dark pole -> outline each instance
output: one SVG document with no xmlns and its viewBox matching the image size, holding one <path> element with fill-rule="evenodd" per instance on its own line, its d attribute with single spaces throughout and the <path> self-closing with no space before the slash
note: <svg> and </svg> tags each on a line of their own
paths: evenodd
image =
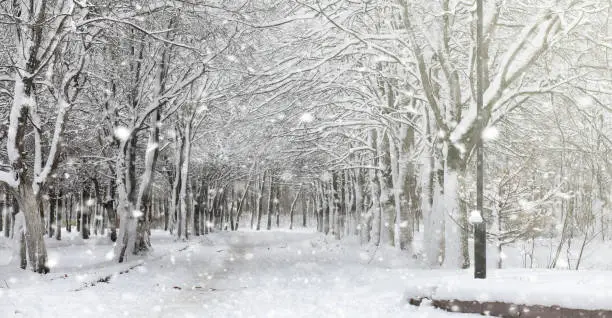
<svg viewBox="0 0 612 318">
<path fill-rule="evenodd" d="M 477 211 L 483 216 L 483 185 L 484 181 L 483 164 L 483 144 L 481 136 L 483 125 L 483 120 L 481 112 L 483 105 L 484 64 L 483 38 L 483 0 L 477 0 L 477 34 L 476 38 L 477 42 L 477 99 L 477 113 L 476 128 L 478 133 L 477 138 Z M 486 223 L 484 221 L 474 224 L 474 256 L 475 260 L 474 275 L 475 279 L 482 279 L 486 278 Z"/>
</svg>

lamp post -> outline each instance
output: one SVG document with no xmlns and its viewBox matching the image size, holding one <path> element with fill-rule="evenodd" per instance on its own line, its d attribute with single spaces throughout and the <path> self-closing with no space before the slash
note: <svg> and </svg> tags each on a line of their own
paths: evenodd
<svg viewBox="0 0 612 318">
<path fill-rule="evenodd" d="M 486 223 L 482 220 L 483 202 L 483 185 L 484 181 L 483 164 L 483 148 L 482 133 L 484 121 L 481 112 L 483 105 L 484 61 L 483 34 L 483 0 L 477 0 L 477 23 L 476 27 L 477 31 L 476 39 L 477 43 L 476 75 L 477 77 L 477 94 L 476 98 L 477 106 L 477 112 L 476 129 L 478 133 L 476 146 L 477 156 L 477 207 L 470 217 L 470 221 L 474 221 L 474 278 L 477 279 L 482 279 L 486 278 Z"/>
<path fill-rule="evenodd" d="M 474 279 L 486 279 L 486 224 L 483 219 L 481 215 L 480 210 L 473 210 L 469 218 L 469 222 L 474 226 Z"/>
</svg>

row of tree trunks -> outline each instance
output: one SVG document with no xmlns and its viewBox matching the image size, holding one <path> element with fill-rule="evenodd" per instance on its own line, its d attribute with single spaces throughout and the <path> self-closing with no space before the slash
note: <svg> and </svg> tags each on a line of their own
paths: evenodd
<svg viewBox="0 0 612 318">
<path fill-rule="evenodd" d="M 368 195 L 362 192 L 363 171 L 358 169 L 354 171 L 344 171 L 331 173 L 331 182 L 316 182 L 311 195 L 301 195 L 303 186 L 292 192 L 294 196 L 289 209 L 289 228 L 293 229 L 295 225 L 294 215 L 299 202 L 302 210 L 302 226 L 306 227 L 310 206 L 317 223 L 317 228 L 321 231 L 331 233 L 337 238 L 358 233 L 369 233 L 367 222 L 357 224 L 360 220 L 358 211 L 365 211 L 368 205 Z M 250 182 L 244 185 L 244 193 L 236 192 L 233 186 L 231 191 L 218 191 L 212 196 L 211 209 L 207 209 L 209 188 L 205 185 L 198 187 L 195 183 L 191 185 L 191 189 L 198 189 L 197 194 L 192 202 L 185 201 L 185 205 L 190 205 L 194 207 L 193 222 L 193 233 L 198 235 L 207 233 L 211 226 L 223 230 L 236 230 L 240 223 L 239 215 L 246 206 L 260 207 L 259 212 L 264 212 L 262 195 L 267 192 L 267 230 L 272 228 L 272 217 L 276 215 L 276 226 L 280 226 L 281 209 L 279 204 L 280 188 L 269 174 L 259 183 L 260 196 L 249 192 Z M 48 213 L 46 217 L 47 234 L 61 239 L 61 224 L 64 220 L 67 231 L 74 220 L 83 238 L 88 238 L 91 233 L 104 235 L 108 224 L 112 228 L 117 223 L 113 200 L 101 198 L 100 189 L 92 191 L 86 189 L 77 197 L 77 204 L 74 204 L 74 195 L 50 194 L 47 206 Z M 164 229 L 169 222 L 166 200 L 149 199 L 150 203 L 141 208 L 145 213 L 142 218 L 149 224 L 155 220 L 164 219 Z M 257 209 L 250 209 L 253 216 L 258 215 L 260 220 L 263 213 L 253 213 Z M 10 222 L 10 218 L 5 218 L 5 222 Z M 95 204 L 99 199 L 102 204 Z M 186 215 L 185 222 L 190 219 Z"/>
<path fill-rule="evenodd" d="M 301 226 L 306 227 L 310 209 L 316 221 L 317 229 L 338 239 L 348 235 L 359 234 L 364 242 L 380 243 L 383 226 L 382 213 L 374 210 L 382 211 L 379 202 L 377 210 L 373 203 L 381 199 L 381 194 L 375 195 L 364 193 L 365 173 L 372 172 L 378 177 L 380 173 L 372 169 L 355 169 L 331 172 L 329 182 L 317 181 L 305 189 L 303 184 L 295 191 L 281 192 L 280 182 L 275 182 L 273 174 L 266 171 L 256 179 L 254 191 L 250 191 L 251 177 L 246 181 L 243 192 L 237 191 L 235 185 L 229 183 L 222 187 L 213 188 L 214 195 L 208 196 L 210 190 L 206 184 L 198 186 L 196 182 L 191 183 L 189 187 L 182 186 L 173 198 L 175 206 L 182 205 L 194 211 L 182 217 L 182 225 L 176 223 L 179 218 L 177 209 L 174 213 L 174 219 L 172 223 L 172 201 L 160 200 L 150 197 L 140 210 L 144 214 L 138 218 L 150 228 L 151 223 L 163 219 L 163 229 L 173 229 L 168 225 L 174 223 L 184 237 L 188 239 L 188 233 L 199 235 L 208 233 L 213 227 L 219 230 L 237 230 L 240 224 L 240 217 L 246 207 L 250 208 L 252 222 L 257 219 L 257 225 L 261 226 L 261 218 L 266 210 L 266 229 L 271 230 L 274 223 L 279 227 L 282 213 L 280 199 L 282 195 L 292 195 L 291 205 L 288 210 L 289 228 L 295 228 L 295 213 L 299 204 L 302 211 Z M 68 231 L 75 220 L 77 229 L 86 240 L 92 232 L 97 235 L 105 235 L 107 227 L 111 227 L 111 240 L 116 232 L 117 217 L 112 198 L 110 185 L 105 199 L 100 188 L 94 180 L 92 189 L 86 189 L 77 196 L 77 204 L 74 204 L 74 195 L 51 194 L 47 203 L 43 204 L 48 212 L 45 217 L 48 236 L 61 239 L 61 225 L 63 220 Z M 378 215 L 378 242 L 370 240 L 376 237 L 376 218 L 372 215 Z M 179 179 L 175 184 L 184 184 Z M 5 222 L 10 222 L 10 218 L 4 218 Z M 311 193 L 302 195 L 303 190 Z M 377 194 L 375 186 L 372 194 Z M 182 196 L 182 202 L 176 202 Z M 196 193 L 190 197 L 189 192 Z M 375 185 L 382 186 L 379 181 Z M 264 194 L 267 202 L 263 202 Z M 151 230 L 146 230 L 149 236 Z"/>
<path fill-rule="evenodd" d="M 38 200 L 37 209 L 39 213 L 43 227 L 43 232 L 50 238 L 54 237 L 60 241 L 62 237 L 62 229 L 65 228 L 67 232 L 72 232 L 72 226 L 76 224 L 76 229 L 81 235 L 83 239 L 88 239 L 91 234 L 91 228 L 96 235 L 105 235 L 105 230 L 113 213 L 108 213 L 114 210 L 111 205 L 109 209 L 103 204 L 98 204 L 94 197 L 91 196 L 88 189 L 84 189 L 83 191 L 76 195 L 69 193 L 56 192 L 50 191 L 49 194 Z M 14 223 L 11 211 L 19 211 L 18 206 L 18 201 L 8 192 L 4 192 L 0 205 L 2 213 L 2 224 L 0 231 L 7 237 L 11 236 L 11 230 Z"/>
</svg>

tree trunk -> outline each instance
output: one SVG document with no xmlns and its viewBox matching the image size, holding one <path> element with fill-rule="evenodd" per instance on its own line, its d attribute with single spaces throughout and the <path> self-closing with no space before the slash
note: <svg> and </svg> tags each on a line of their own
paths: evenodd
<svg viewBox="0 0 612 318">
<path fill-rule="evenodd" d="M 136 195 L 135 186 L 136 180 L 135 153 L 137 141 L 135 136 L 130 139 L 122 141 L 120 146 L 116 164 L 116 180 L 118 199 L 118 204 L 117 208 L 118 212 L 120 229 L 119 230 L 118 242 L 115 246 L 115 254 L 119 263 L 127 260 L 128 256 L 133 254 L 135 245 L 137 226 L 138 209 L 134 204 Z"/>
<path fill-rule="evenodd" d="M 224 187 L 219 195 L 219 198 L 217 202 L 220 217 L 219 220 L 219 230 L 222 231 L 226 229 L 226 215 L 225 196 L 225 187 Z"/>
<path fill-rule="evenodd" d="M 200 232 L 200 223 L 201 203 L 200 196 L 199 194 L 194 205 L 193 214 L 193 226 L 194 232 L 193 234 L 198 237 L 201 233 Z"/>
<path fill-rule="evenodd" d="M 101 210 L 100 229 L 100 234 L 103 236 L 107 235 L 106 234 L 106 229 L 108 226 L 108 214 L 106 208 L 104 204 L 106 202 L 103 202 L 101 206 Z"/>
<path fill-rule="evenodd" d="M 170 212 L 169 208 L 168 199 L 164 199 L 163 202 L 164 223 L 164 230 L 167 231 L 169 230 L 170 216 Z"/>
<path fill-rule="evenodd" d="M 410 233 L 410 229 L 406 227 L 408 220 L 404 220 L 402 213 L 401 198 L 403 180 L 401 178 L 400 173 L 398 156 L 399 156 L 397 148 L 391 134 L 387 134 L 388 139 L 391 173 L 392 190 L 395 219 L 393 223 L 393 239 L 394 237 L 393 245 L 398 249 L 406 249 L 408 242 L 401 240 L 406 233 Z M 406 224 L 402 223 L 406 222 Z"/>
<path fill-rule="evenodd" d="M 267 210 L 267 224 L 266 228 L 267 230 L 271 230 L 272 223 L 273 203 L 273 197 L 274 193 L 273 180 L 272 173 L 270 173 L 269 178 L 269 185 L 268 198 L 267 203 L 268 201 Z"/>
<path fill-rule="evenodd" d="M 115 183 L 114 178 L 110 180 L 106 193 L 106 197 L 102 205 L 103 205 L 108 222 L 110 233 L 110 238 L 112 242 L 116 242 L 117 237 L 117 233 L 118 217 L 117 211 L 115 208 Z"/>
<path fill-rule="evenodd" d="M 257 217 L 257 212 L 259 211 L 258 206 L 258 197 L 261 195 L 258 193 L 256 194 L 252 194 L 250 198 L 251 202 L 251 206 L 250 209 L 251 213 L 250 228 L 254 230 L 255 220 Z M 259 184 L 259 181 L 255 181 L 258 182 Z"/>
<path fill-rule="evenodd" d="M 207 228 L 209 232 L 213 232 L 212 231 L 214 227 L 215 217 L 216 210 L 215 212 L 216 207 L 214 203 L 214 198 L 215 200 L 216 194 L 212 199 L 210 207 L 207 209 L 208 215 L 208 224 L 206 228 Z"/>
<path fill-rule="evenodd" d="M 320 189 L 321 190 L 320 194 L 321 204 L 323 211 L 321 219 L 323 225 L 322 232 L 327 235 L 330 233 L 330 208 L 329 201 L 326 196 L 328 191 L 327 190 L 325 185 L 322 181 Z"/>
<path fill-rule="evenodd" d="M 308 195 L 303 195 L 302 206 L 303 211 L 302 216 L 302 227 L 305 228 L 307 227 L 307 215 L 310 208 L 310 199 L 306 196 Z"/>
<path fill-rule="evenodd" d="M 370 225 L 369 220 L 371 219 L 368 215 L 367 197 L 364 191 L 365 176 L 363 174 L 361 170 L 357 170 L 357 175 L 356 179 L 354 183 L 355 193 L 355 199 L 357 203 L 357 207 L 356 216 L 358 224 L 356 228 L 357 232 L 356 234 L 359 235 L 360 241 L 361 244 L 365 244 L 370 242 Z"/>
<path fill-rule="evenodd" d="M 55 233 L 54 230 L 56 218 L 56 200 L 57 200 L 55 192 L 50 192 L 48 201 L 49 207 L 48 233 L 48 237 L 51 238 L 53 237 Z"/>
<path fill-rule="evenodd" d="M 90 191 L 85 192 L 85 189 L 81 194 L 81 216 L 80 221 L 81 231 L 81 235 L 83 239 L 89 239 L 90 233 L 89 220 L 92 210 L 92 199 Z"/>
<path fill-rule="evenodd" d="M 459 197 L 459 185 L 460 165 L 459 152 L 453 145 L 446 145 L 445 150 L 444 184 L 444 190 L 443 203 L 445 206 L 444 212 L 445 218 L 445 238 L 444 267 L 455 269 L 461 268 L 464 263 L 463 256 L 461 252 L 461 223 Z"/>
<path fill-rule="evenodd" d="M 468 218 L 468 209 L 465 203 L 460 203 L 460 212 L 459 221 L 460 225 L 461 237 L 461 251 L 462 263 L 461 268 L 464 269 L 470 268 L 470 262 L 469 244 L 470 228 Z"/>
<path fill-rule="evenodd" d="M 184 158 L 184 148 L 185 140 L 181 130 L 177 128 L 175 131 L 177 135 L 177 144 L 175 144 L 175 174 L 173 184 L 171 201 L 170 206 L 170 214 L 172 218 L 171 231 L 175 230 L 178 238 L 183 237 L 183 217 L 180 205 L 181 201 L 180 197 L 181 193 L 181 184 L 182 170 Z"/>
<path fill-rule="evenodd" d="M 380 173 L 374 169 L 369 169 L 370 189 L 371 193 L 370 195 L 372 202 L 370 210 L 367 215 L 371 217 L 371 232 L 370 237 L 373 244 L 377 246 L 381 244 L 382 220 L 382 205 L 380 201 L 381 193 L 379 178 Z M 378 167 L 379 163 L 378 154 L 380 150 L 378 149 L 376 141 L 377 137 L 376 138 L 377 133 L 375 129 L 371 129 L 368 135 L 368 140 L 373 149 L 377 149 L 374 155 L 371 163 L 373 167 Z M 366 220 L 366 224 L 370 222 L 370 220 Z"/>
<path fill-rule="evenodd" d="M 345 192 L 348 194 L 349 200 L 347 207 L 347 214 L 346 218 L 347 222 L 346 229 L 346 235 L 357 235 L 357 224 L 358 222 L 356 216 L 356 206 L 357 204 L 356 199 L 355 179 L 351 171 L 347 170 L 345 173 L 346 178 L 345 185 Z"/>
<path fill-rule="evenodd" d="M 83 196 L 82 192 L 83 191 L 79 192 L 79 199 L 76 216 L 76 230 L 77 232 L 81 232 L 82 230 L 82 224 L 83 204 Z"/>
<path fill-rule="evenodd" d="M 433 266 L 441 266 L 444 256 L 444 213 L 441 209 L 443 196 L 443 189 L 441 185 L 444 181 L 444 176 L 443 172 L 438 165 L 436 165 L 432 154 L 423 157 L 423 165 L 429 169 L 423 169 L 421 176 L 421 186 L 423 194 L 422 204 L 421 208 L 423 217 L 424 231 L 424 238 L 425 260 L 428 265 Z"/>
<path fill-rule="evenodd" d="M 319 232 L 323 232 L 323 208 L 321 196 L 320 183 L 315 181 L 314 186 L 314 191 L 313 195 L 314 205 L 313 207 L 315 212 L 317 223 L 317 231 Z"/>
<path fill-rule="evenodd" d="M 11 223 L 11 214 L 10 212 L 11 206 L 9 199 L 10 199 L 8 186 L 5 188 L 4 199 L 4 204 L 1 212 L 4 216 L 4 235 L 7 239 L 10 235 Z"/>
<path fill-rule="evenodd" d="M 244 208 L 245 200 L 247 196 L 251 180 L 250 179 L 251 177 L 249 176 L 249 180 L 248 180 L 241 198 L 238 204 L 237 209 L 236 215 L 235 230 L 238 230 L 241 216 Z"/>
<path fill-rule="evenodd" d="M 332 181 L 331 186 L 332 192 L 331 197 L 332 201 L 330 202 L 334 208 L 335 214 L 334 231 L 335 229 L 334 235 L 336 239 L 340 239 L 344 230 L 343 225 L 344 225 L 345 209 L 345 203 L 343 181 L 343 174 L 336 172 L 332 172 Z"/>
<path fill-rule="evenodd" d="M 55 236 L 56 240 L 61 240 L 62 225 L 63 211 L 65 210 L 64 197 L 63 193 L 60 191 L 55 199 L 56 220 L 56 234 Z M 62 204 L 60 206 L 60 202 L 61 200 Z"/>
<path fill-rule="evenodd" d="M 110 238 L 112 242 L 116 242 L 117 238 L 117 234 L 118 216 L 117 210 L 115 208 L 115 202 L 112 195 L 109 195 L 103 205 L 107 215 L 110 229 Z"/>
<path fill-rule="evenodd" d="M 233 210 L 234 212 L 235 200 L 235 195 L 233 186 L 232 184 L 232 189 L 230 199 L 231 201 L 229 211 L 228 210 L 229 216 L 229 221 L 230 229 L 231 231 L 235 231 L 235 220 Z"/>
<path fill-rule="evenodd" d="M 293 229 L 293 222 L 295 205 L 299 197 L 303 185 L 301 183 L 299 188 L 291 205 L 290 210 L 290 223 L 289 228 L 290 230 Z M 305 216 L 306 212 L 304 212 L 304 224 L 305 222 Z"/>
<path fill-rule="evenodd" d="M 203 202 L 201 218 L 201 230 L 202 228 L 204 234 L 208 234 L 208 221 L 207 217 L 210 210 L 209 201 L 209 188 L 208 184 L 203 184 L 203 198 L 202 202 Z"/>
<path fill-rule="evenodd" d="M 70 194 L 70 198 L 69 205 L 67 213 L 66 222 L 66 231 L 70 233 L 72 229 L 72 222 L 71 224 L 73 217 L 73 196 L 74 195 Z"/>
<path fill-rule="evenodd" d="M 279 228 L 280 226 L 280 186 L 276 185 L 275 190 L 276 190 L 273 197 L 273 208 L 275 212 L 276 222 L 276 227 Z"/>
<path fill-rule="evenodd" d="M 184 233 L 184 238 L 188 240 L 188 222 L 191 210 L 190 206 L 188 203 L 188 190 L 187 188 L 189 176 L 189 167 L 191 151 L 191 127 L 193 118 L 195 113 L 193 113 L 185 125 L 183 136 L 184 140 L 183 141 L 184 146 L 181 147 L 183 152 L 182 157 L 182 161 L 180 169 L 181 179 L 179 199 L 180 198 L 179 210 L 181 218 L 180 219 L 180 223 Z"/>
<path fill-rule="evenodd" d="M 331 178 L 332 179 L 326 182 L 328 187 L 327 196 L 327 203 L 329 211 L 328 226 L 331 235 L 336 237 L 337 225 L 337 211 L 335 201 L 334 186 L 333 173 Z"/>
<path fill-rule="evenodd" d="M 377 135 L 377 148 L 379 152 L 380 159 L 378 161 L 378 178 L 380 190 L 380 197 L 379 201 L 381 206 L 381 244 L 388 244 L 393 245 L 394 241 L 394 234 L 395 206 L 393 192 L 393 185 L 391 167 L 391 161 L 389 148 L 390 146 L 387 137 L 388 133 L 381 130 Z"/>
<path fill-rule="evenodd" d="M 415 164 L 411 158 L 415 151 L 414 147 L 415 139 L 415 129 L 407 125 L 402 125 L 400 132 L 402 142 L 399 148 L 399 176 L 402 189 L 402 204 L 401 218 L 405 224 L 400 224 L 402 227 L 401 240 L 401 245 L 405 248 L 409 247 L 412 243 L 415 231 L 418 231 L 418 226 L 416 226 L 417 213 L 419 209 L 421 197 L 417 195 L 417 178 Z"/>
<path fill-rule="evenodd" d="M 20 231 L 19 238 L 19 247 L 20 264 L 20 268 L 25 270 L 27 267 L 26 245 L 26 235 L 24 231 Z"/>
<path fill-rule="evenodd" d="M 28 259 L 32 270 L 38 273 L 49 273 L 49 268 L 47 265 L 47 252 L 43 237 L 44 230 L 39 210 L 39 200 L 29 182 L 24 178 L 16 190 L 15 196 L 18 202 L 20 211 L 24 213 L 26 233 L 25 234 L 25 240 L 27 248 Z"/>
</svg>

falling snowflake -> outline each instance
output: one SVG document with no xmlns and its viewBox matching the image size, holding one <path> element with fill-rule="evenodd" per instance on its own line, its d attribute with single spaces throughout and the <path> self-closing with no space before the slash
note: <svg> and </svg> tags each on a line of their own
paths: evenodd
<svg viewBox="0 0 612 318">
<path fill-rule="evenodd" d="M 484 222 L 483 221 L 483 219 L 479 210 L 473 210 L 470 214 L 469 218 L 469 222 L 472 224 L 476 224 Z"/>
<path fill-rule="evenodd" d="M 491 141 L 497 139 L 497 138 L 499 135 L 499 131 L 496 127 L 492 126 L 487 126 L 482 132 L 481 136 L 484 142 L 485 141 Z"/>
<path fill-rule="evenodd" d="M 131 132 L 130 131 L 127 127 L 119 126 L 120 127 L 116 127 L 114 131 L 114 136 L 118 139 L 122 141 L 124 141 L 128 140 L 129 137 Z"/>
<path fill-rule="evenodd" d="M 300 118 L 300 121 L 304 123 L 309 123 L 314 121 L 314 116 L 310 113 L 303 113 Z"/>
<path fill-rule="evenodd" d="M 325 182 L 331 181 L 332 179 L 332 174 L 330 172 L 326 171 L 321 174 L 321 180 Z"/>
</svg>

